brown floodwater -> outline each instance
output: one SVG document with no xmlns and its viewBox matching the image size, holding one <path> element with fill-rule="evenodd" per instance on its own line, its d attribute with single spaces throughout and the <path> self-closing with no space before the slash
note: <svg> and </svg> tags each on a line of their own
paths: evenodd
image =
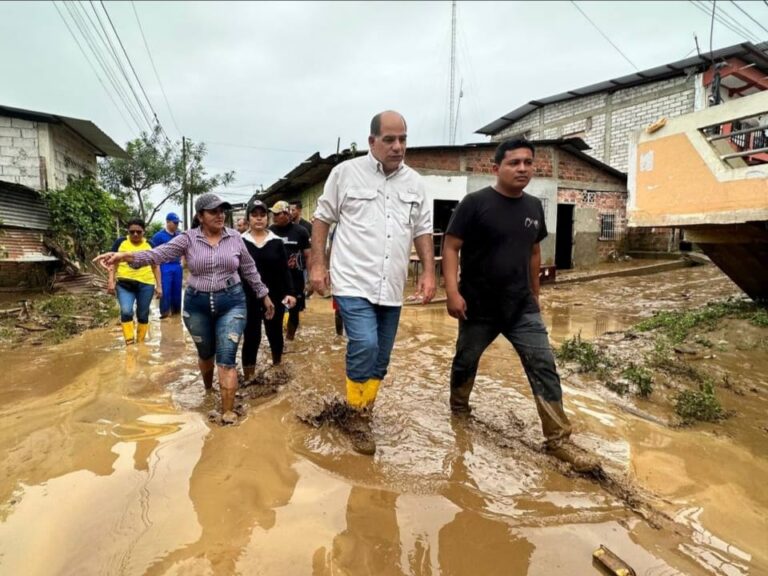
<svg viewBox="0 0 768 576">
<path fill-rule="evenodd" d="M 179 320 L 153 321 L 147 344 L 125 349 L 117 327 L 91 331 L 59 346 L 2 350 L 0 360 L 7 374 L 0 395 L 0 574 L 189 575 L 499 575 L 600 574 L 591 553 L 603 543 L 642 575 L 702 574 L 751 575 L 768 573 L 768 458 L 765 394 L 734 394 L 731 405 L 741 414 L 720 424 L 673 429 L 636 417 L 612 403 L 601 388 L 568 378 L 564 382 L 566 408 L 576 427 L 575 441 L 601 455 L 611 475 L 634 487 L 648 505 L 671 521 L 658 524 L 629 509 L 627 500 L 598 481 L 572 474 L 536 449 L 541 439 L 536 411 L 519 362 L 508 343 L 499 339 L 484 354 L 473 398 L 474 419 L 460 422 L 449 417 L 447 381 L 457 327 L 440 306 L 405 307 L 389 374 L 379 394 L 373 427 L 379 448 L 374 458 L 357 455 L 336 427 L 310 427 L 295 417 L 314 396 L 344 392 L 344 338 L 335 336 L 330 301 L 312 297 L 295 342 L 288 344 L 287 364 L 291 381 L 272 397 L 248 401 L 250 411 L 238 427 L 220 428 L 206 420 L 216 398 L 203 392 L 192 343 Z M 544 288 L 542 308 L 554 344 L 580 332 L 585 339 L 624 328 L 660 309 L 691 306 L 741 293 L 713 267 L 697 267 L 641 277 L 613 278 Z M 731 371 L 739 386 L 767 392 L 768 366 L 762 356 L 742 346 L 709 361 L 714 369 Z"/>
</svg>

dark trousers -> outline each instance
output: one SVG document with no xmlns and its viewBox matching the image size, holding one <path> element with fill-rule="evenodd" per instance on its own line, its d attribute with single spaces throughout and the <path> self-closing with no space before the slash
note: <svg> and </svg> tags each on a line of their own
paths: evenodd
<svg viewBox="0 0 768 576">
<path fill-rule="evenodd" d="M 512 344 L 519 356 L 531 387 L 542 422 L 544 434 L 548 441 L 559 440 L 570 436 L 570 425 L 562 409 L 562 391 L 552 349 L 549 343 L 546 329 L 539 312 L 526 312 L 507 318 L 480 320 L 460 320 L 456 351 L 451 370 L 451 386 L 450 407 L 455 412 L 470 412 L 469 399 L 474 383 L 480 359 L 485 350 L 500 333 Z"/>
<path fill-rule="evenodd" d="M 247 303 L 247 318 L 241 359 L 243 366 L 255 365 L 262 335 L 261 326 L 263 322 L 272 355 L 273 363 L 277 364 L 281 362 L 284 346 L 282 326 L 285 309 L 283 303 L 275 302 L 275 313 L 272 319 L 268 320 L 264 317 L 264 309 L 261 300 L 253 299 L 249 297 Z"/>
</svg>

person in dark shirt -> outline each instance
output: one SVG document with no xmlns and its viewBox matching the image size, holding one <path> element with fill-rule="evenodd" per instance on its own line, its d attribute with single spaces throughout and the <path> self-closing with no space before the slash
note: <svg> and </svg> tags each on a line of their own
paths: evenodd
<svg viewBox="0 0 768 576">
<path fill-rule="evenodd" d="M 296 303 L 295 293 L 291 276 L 288 266 L 288 258 L 284 243 L 275 233 L 268 229 L 268 211 L 266 205 L 257 199 L 248 206 L 247 214 L 250 228 L 242 233 L 245 244 L 275 304 L 275 313 L 271 319 L 265 319 L 263 303 L 246 286 L 247 308 L 247 317 L 242 354 L 243 373 L 246 383 L 253 378 L 259 346 L 261 341 L 261 325 L 263 321 L 271 351 L 273 366 L 281 363 L 284 345 L 282 326 L 285 309 L 294 307 Z"/>
<path fill-rule="evenodd" d="M 449 315 L 459 320 L 459 332 L 450 377 L 450 406 L 453 413 L 470 413 L 469 399 L 482 353 L 502 333 L 514 347 L 520 358 L 533 393 L 542 426 L 547 452 L 571 464 L 576 471 L 587 472 L 598 467 L 593 458 L 570 442 L 571 426 L 563 408 L 562 390 L 546 328 L 541 317 L 539 305 L 539 270 L 541 262 L 540 242 L 548 235 L 541 200 L 523 191 L 533 176 L 534 147 L 526 140 L 507 140 L 499 145 L 495 153 L 493 167 L 496 183 L 466 196 L 457 207 L 446 231 L 442 261 Z M 459 282 L 459 262 L 462 268 Z"/>
<path fill-rule="evenodd" d="M 312 230 L 312 226 L 310 222 L 302 218 L 302 200 L 292 200 L 289 205 L 290 209 L 291 221 L 295 224 L 302 226 L 308 233 L 311 239 Z"/>
<path fill-rule="evenodd" d="M 291 222 L 290 207 L 287 201 L 277 201 L 270 210 L 273 215 L 273 224 L 269 229 L 282 239 L 286 248 L 291 275 L 297 299 L 296 305 L 289 310 L 286 332 L 286 339 L 292 341 L 299 325 L 299 313 L 305 309 L 305 281 L 304 270 L 308 268 L 308 263 L 310 251 L 310 240 L 307 231 L 301 226 Z"/>
<path fill-rule="evenodd" d="M 160 265 L 162 284 L 162 295 L 159 306 L 161 320 L 171 315 L 181 313 L 183 271 L 180 257 L 174 260 Z M 151 237 L 150 243 L 153 248 L 157 247 L 170 241 L 179 234 L 178 226 L 181 221 L 176 213 L 170 211 L 166 217 L 166 226 Z"/>
</svg>

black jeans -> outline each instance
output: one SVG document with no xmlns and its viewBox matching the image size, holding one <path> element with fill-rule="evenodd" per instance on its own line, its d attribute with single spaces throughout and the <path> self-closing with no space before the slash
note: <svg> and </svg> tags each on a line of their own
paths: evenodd
<svg viewBox="0 0 768 576">
<path fill-rule="evenodd" d="M 283 330 L 282 326 L 285 307 L 281 302 L 275 302 L 275 313 L 272 319 L 268 320 L 264 317 L 263 301 L 249 296 L 247 303 L 247 320 L 244 335 L 244 340 L 242 352 L 242 362 L 243 366 L 255 365 L 262 335 L 261 326 L 263 321 L 266 334 L 272 354 L 273 362 L 277 364 L 281 361 L 284 347 Z"/>
<path fill-rule="evenodd" d="M 507 318 L 466 320 L 459 320 L 459 332 L 451 372 L 451 408 L 455 411 L 469 411 L 468 401 L 482 354 L 499 334 L 503 334 L 512 344 L 519 356 L 534 395 L 548 402 L 562 402 L 562 392 L 553 352 L 548 340 L 547 331 L 539 312 L 525 312 Z"/>
</svg>

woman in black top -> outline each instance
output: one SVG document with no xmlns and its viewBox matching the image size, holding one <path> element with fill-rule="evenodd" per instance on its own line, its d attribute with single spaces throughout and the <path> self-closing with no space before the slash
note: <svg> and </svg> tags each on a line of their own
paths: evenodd
<svg viewBox="0 0 768 576">
<path fill-rule="evenodd" d="M 271 349 L 273 365 L 281 364 L 284 343 L 282 325 L 285 311 L 296 305 L 295 292 L 287 262 L 287 255 L 283 240 L 268 229 L 268 210 L 263 202 L 255 200 L 248 207 L 249 229 L 242 233 L 247 249 L 254 260 L 262 280 L 269 290 L 270 297 L 275 306 L 274 316 L 270 319 L 265 319 L 263 303 L 249 290 L 249 286 L 245 283 L 247 300 L 247 317 L 242 354 L 243 371 L 246 383 L 254 376 L 257 354 L 261 339 L 261 323 L 264 322 L 265 330 Z"/>
</svg>

